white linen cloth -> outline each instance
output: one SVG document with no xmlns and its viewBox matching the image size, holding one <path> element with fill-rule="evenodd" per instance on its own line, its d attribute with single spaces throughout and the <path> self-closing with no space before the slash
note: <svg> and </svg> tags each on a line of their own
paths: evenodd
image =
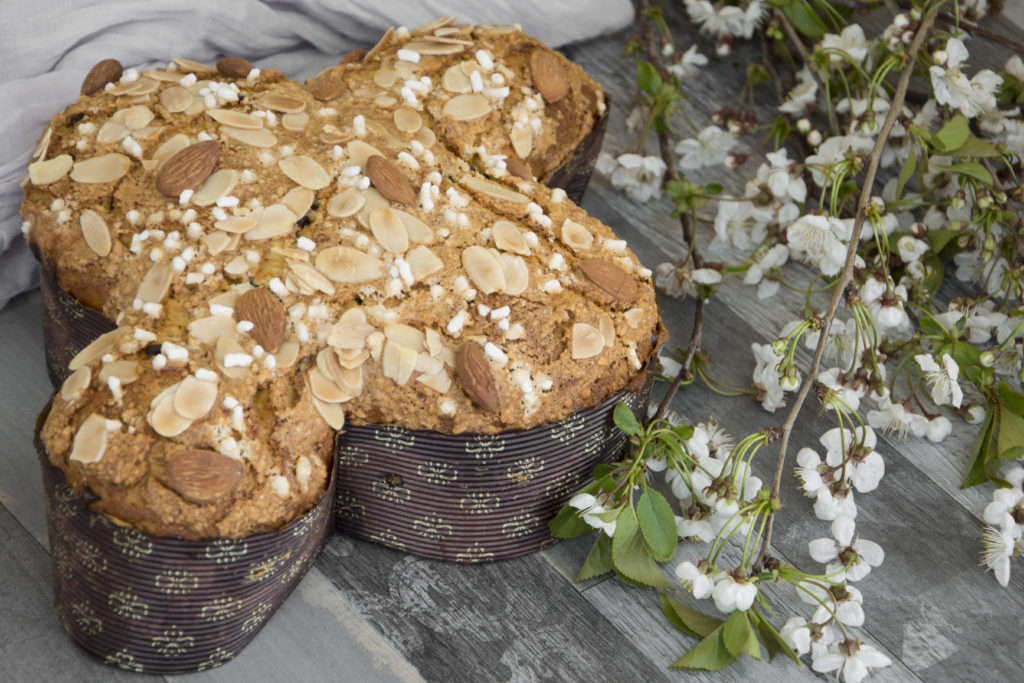
<svg viewBox="0 0 1024 683">
<path fill-rule="evenodd" d="M 182 57 L 213 63 L 222 56 L 243 56 L 259 67 L 276 68 L 295 80 L 305 79 L 332 65 L 349 49 L 371 46 L 389 26 L 402 25 L 413 28 L 440 16 L 458 15 L 460 23 L 520 24 L 526 32 L 555 47 L 623 28 L 634 16 L 630 0 L 416 0 L 177 0 L 0 0 L 0 84 L 0 248 L 0 309 L 16 294 L 37 284 L 36 268 L 22 235 L 18 214 L 26 162 L 46 122 L 77 98 L 84 75 L 97 61 L 113 57 L 127 67 L 166 64 L 171 58 Z"/>
</svg>

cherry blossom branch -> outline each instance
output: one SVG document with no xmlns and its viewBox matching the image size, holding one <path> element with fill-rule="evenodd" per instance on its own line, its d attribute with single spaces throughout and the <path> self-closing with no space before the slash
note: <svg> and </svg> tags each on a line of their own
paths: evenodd
<svg viewBox="0 0 1024 683">
<path fill-rule="evenodd" d="M 938 17 L 944 21 L 957 25 L 969 34 L 979 36 L 1000 44 L 1011 48 L 1018 53 L 1024 53 L 1024 45 L 1008 37 L 983 28 L 977 24 L 962 18 L 958 21 L 954 15 L 947 12 L 941 12 Z"/>
<path fill-rule="evenodd" d="M 672 400 L 683 382 L 692 379 L 691 366 L 700 345 L 703 323 L 704 299 L 698 299 L 694 313 L 694 320 L 689 343 L 679 371 L 650 422 L 654 422 L 664 417 Z M 637 0 L 636 15 L 641 32 L 644 49 L 648 61 L 663 78 L 668 76 L 661 62 L 659 48 L 651 34 L 648 16 L 650 4 L 648 0 Z M 680 212 L 680 222 L 683 238 L 690 250 L 690 256 L 695 269 L 703 268 L 704 262 L 697 245 L 694 227 L 687 214 Z M 663 128 L 657 134 L 661 157 L 666 166 L 665 181 L 675 181 L 679 179 L 667 133 Z"/>
<path fill-rule="evenodd" d="M 937 17 L 937 7 L 923 19 L 907 52 L 905 65 L 900 75 L 890 108 L 871 151 L 843 269 L 833 291 L 827 311 L 821 319 L 820 333 L 810 368 L 790 410 L 782 426 L 778 455 L 771 492 L 771 500 L 778 500 L 789 439 L 805 399 L 815 383 L 830 330 L 846 288 L 851 281 L 861 233 L 864 225 L 882 153 L 897 117 L 903 109 L 903 104 L 909 82 L 916 65 L 916 57 Z M 768 516 L 763 539 L 761 556 L 758 564 L 763 566 L 770 553 L 774 521 L 774 513 Z"/>
</svg>

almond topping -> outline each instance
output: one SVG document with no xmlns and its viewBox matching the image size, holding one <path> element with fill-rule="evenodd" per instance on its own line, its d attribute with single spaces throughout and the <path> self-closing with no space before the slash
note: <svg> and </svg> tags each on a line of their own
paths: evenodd
<svg viewBox="0 0 1024 683">
<path fill-rule="evenodd" d="M 268 148 L 274 146 L 277 142 L 277 136 L 272 132 L 264 128 L 259 130 L 239 128 L 228 126 L 222 126 L 220 130 L 226 136 L 247 145 L 260 148 Z"/>
<path fill-rule="evenodd" d="M 581 260 L 580 267 L 585 276 L 601 289 L 616 299 L 620 305 L 630 305 L 638 295 L 638 286 L 632 276 L 620 267 L 610 262 L 595 258 Z"/>
<path fill-rule="evenodd" d="M 437 372 L 430 374 L 422 374 L 415 379 L 421 383 L 439 393 L 443 394 L 447 393 L 452 383 L 451 378 L 443 368 Z"/>
<path fill-rule="evenodd" d="M 368 159 L 375 155 L 383 156 L 381 151 L 373 146 L 360 140 L 350 140 L 345 147 L 350 161 L 365 171 Z"/>
<path fill-rule="evenodd" d="M 369 220 L 372 233 L 384 249 L 390 252 L 402 254 L 408 250 L 409 240 L 403 222 L 394 212 L 386 208 L 381 208 L 370 213 Z"/>
<path fill-rule="evenodd" d="M 83 81 L 80 91 L 82 95 L 91 95 L 101 90 L 109 83 L 117 82 L 123 76 L 123 67 L 120 62 L 114 59 L 105 59 L 94 65 L 88 73 Z"/>
<path fill-rule="evenodd" d="M 434 233 L 429 226 L 417 217 L 401 210 L 393 209 L 392 212 L 400 218 L 410 241 L 417 243 L 428 243 L 432 241 L 434 237 Z"/>
<path fill-rule="evenodd" d="M 258 221 L 250 216 L 229 216 L 228 218 L 220 220 L 214 222 L 214 227 L 224 232 L 236 234 L 243 234 L 255 227 Z"/>
<path fill-rule="evenodd" d="M 343 66 L 360 62 L 364 57 L 367 51 L 360 49 L 353 49 L 343 55 L 338 64 L 338 66 Z"/>
<path fill-rule="evenodd" d="M 238 57 L 227 57 L 218 61 L 216 65 L 217 70 L 224 76 L 235 79 L 245 78 L 252 71 L 253 66 L 248 60 Z"/>
<path fill-rule="evenodd" d="M 422 127 L 422 116 L 416 111 L 407 107 L 403 107 L 396 110 L 393 116 L 396 127 L 403 132 L 411 134 L 416 132 Z"/>
<path fill-rule="evenodd" d="M 215 256 L 229 248 L 232 248 L 232 240 L 237 237 L 237 233 L 229 235 L 229 234 L 220 230 L 216 230 L 201 237 L 202 242 L 206 245 L 210 255 Z"/>
<path fill-rule="evenodd" d="M 324 375 L 317 366 L 310 370 L 308 376 L 311 390 L 314 396 L 319 399 L 329 403 L 341 403 L 351 400 L 352 397 L 342 391 L 340 387 L 330 378 Z"/>
<path fill-rule="evenodd" d="M 472 86 L 469 76 L 463 71 L 460 65 L 456 64 L 448 68 L 445 72 L 441 83 L 446 90 L 453 93 L 462 94 L 471 92 Z"/>
<path fill-rule="evenodd" d="M 300 185 L 312 190 L 318 190 L 329 185 L 331 177 L 318 162 L 306 155 L 292 155 L 279 161 L 278 166 L 288 177 Z"/>
<path fill-rule="evenodd" d="M 285 204 L 274 204 L 264 208 L 253 211 L 248 215 L 256 221 L 256 225 L 250 230 L 245 233 L 245 239 L 250 240 L 267 239 L 284 235 L 292 232 L 298 218 Z"/>
<path fill-rule="evenodd" d="M 340 193 L 331 197 L 327 205 L 327 213 L 332 216 L 342 218 L 353 216 L 360 211 L 366 201 L 363 192 L 353 187 L 346 189 Z"/>
<path fill-rule="evenodd" d="M 183 417 L 190 420 L 202 419 L 212 408 L 217 398 L 217 382 L 201 380 L 191 374 L 181 382 L 174 396 L 173 403 L 175 410 Z"/>
<path fill-rule="evenodd" d="M 623 314 L 627 324 L 632 328 L 637 328 L 642 321 L 645 314 L 645 311 L 641 308 L 633 308 L 628 310 Z"/>
<path fill-rule="evenodd" d="M 291 274 L 301 281 L 314 289 L 329 295 L 335 295 L 336 289 L 330 279 L 314 267 L 304 263 L 294 262 L 290 264 L 291 268 Z"/>
<path fill-rule="evenodd" d="M 485 248 L 475 245 L 466 248 L 462 254 L 462 264 L 476 287 L 483 293 L 487 294 L 504 290 L 506 285 L 504 272 L 500 260 Z"/>
<path fill-rule="evenodd" d="M 80 224 L 84 239 L 92 251 L 102 258 L 108 256 L 112 247 L 110 232 L 104 219 L 97 213 L 90 209 L 84 209 L 80 217 Z"/>
<path fill-rule="evenodd" d="M 561 238 L 564 243 L 575 251 L 579 252 L 587 250 L 591 248 L 594 240 L 593 236 L 586 227 L 567 218 L 563 224 L 561 231 Z"/>
<path fill-rule="evenodd" d="M 263 119 L 240 111 L 227 109 L 209 109 L 206 113 L 219 123 L 237 128 L 256 130 L 263 128 Z"/>
<path fill-rule="evenodd" d="M 295 187 L 290 190 L 282 199 L 280 203 L 298 218 L 308 213 L 315 199 L 315 193 L 306 187 Z"/>
<path fill-rule="evenodd" d="M 513 295 L 517 295 L 525 291 L 529 284 L 529 270 L 525 261 L 522 257 L 505 253 L 498 253 L 497 255 L 501 262 L 506 284 L 503 291 L 508 294 Z"/>
<path fill-rule="evenodd" d="M 346 84 L 340 77 L 330 74 L 322 74 L 312 79 L 307 81 L 305 85 L 306 90 L 312 94 L 314 98 L 320 101 L 328 101 L 336 99 L 342 96 L 346 91 Z"/>
<path fill-rule="evenodd" d="M 500 411 L 500 398 L 492 374 L 490 366 L 482 346 L 474 341 L 468 341 L 463 344 L 456 361 L 456 374 L 461 385 L 466 394 L 477 404 L 488 411 L 496 413 Z"/>
<path fill-rule="evenodd" d="M 61 386 L 60 393 L 62 399 L 66 402 L 70 403 L 78 399 L 89 386 L 91 382 L 91 369 L 87 366 L 83 366 L 68 376 Z"/>
<path fill-rule="evenodd" d="M 300 348 L 299 344 L 293 341 L 289 341 L 281 344 L 280 350 L 274 355 L 277 369 L 282 369 L 290 367 L 297 361 Z"/>
<path fill-rule="evenodd" d="M 163 143 L 157 149 L 153 154 L 152 161 L 156 162 L 153 168 L 158 170 L 169 158 L 189 145 L 189 138 L 185 135 L 180 133 L 173 136 Z M 143 162 L 144 166 L 147 162 Z"/>
<path fill-rule="evenodd" d="M 407 383 L 415 367 L 417 352 L 389 340 L 384 345 L 382 360 L 382 371 L 384 376 L 392 379 L 401 386 Z"/>
<path fill-rule="evenodd" d="M 374 187 L 386 198 L 392 201 L 407 204 L 414 204 L 417 198 L 416 193 L 407 177 L 403 173 L 393 162 L 380 155 L 375 155 L 367 158 L 365 171 Z"/>
<path fill-rule="evenodd" d="M 509 221 L 505 220 L 497 220 L 492 227 L 492 234 L 495 244 L 499 249 L 516 253 L 525 256 L 530 254 L 530 250 L 525 238 L 516 225 Z"/>
<path fill-rule="evenodd" d="M 284 114 L 281 119 L 282 124 L 285 129 L 293 131 L 303 131 L 309 122 L 309 115 L 304 112 L 301 113 Z"/>
<path fill-rule="evenodd" d="M 221 169 L 211 174 L 200 188 L 193 194 L 191 201 L 194 205 L 202 207 L 212 205 L 220 198 L 230 194 L 240 179 L 240 174 L 237 170 L 229 169 Z"/>
<path fill-rule="evenodd" d="M 386 338 L 390 341 L 417 352 L 425 349 L 425 333 L 411 326 L 401 323 L 392 323 L 385 326 L 383 330 Z"/>
<path fill-rule="evenodd" d="M 278 297 L 268 290 L 261 288 L 255 288 L 246 291 L 240 296 L 236 306 L 236 314 L 239 320 L 244 320 L 252 322 L 254 326 L 249 333 L 264 349 L 275 354 L 279 349 L 283 340 L 287 322 L 286 314 L 283 305 Z"/>
<path fill-rule="evenodd" d="M 109 421 L 101 415 L 93 413 L 83 422 L 76 433 L 70 455 L 69 460 L 88 464 L 95 463 L 101 460 L 105 452 L 107 441 L 108 424 L 112 422 L 119 427 L 120 423 L 116 421 Z"/>
<path fill-rule="evenodd" d="M 375 72 L 373 76 L 374 83 L 382 88 L 390 88 L 395 82 L 397 75 L 395 70 L 388 66 L 383 66 Z"/>
<path fill-rule="evenodd" d="M 364 312 L 359 308 L 351 308 L 342 315 L 337 323 L 333 325 L 327 341 L 329 345 L 338 349 L 358 351 L 365 347 L 367 337 L 375 331 L 374 326 L 368 323 Z"/>
<path fill-rule="evenodd" d="M 174 272 L 170 261 L 162 260 L 153 265 L 144 277 L 138 288 L 136 297 L 144 303 L 157 303 L 161 302 L 169 290 Z"/>
<path fill-rule="evenodd" d="M 522 194 L 514 191 L 496 182 L 491 181 L 475 175 L 467 175 L 462 178 L 461 184 L 473 191 L 487 196 L 500 201 L 510 202 L 518 204 L 524 204 L 529 202 L 529 198 Z"/>
<path fill-rule="evenodd" d="M 220 149 L 218 143 L 212 139 L 192 144 L 178 152 L 166 161 L 156 175 L 156 186 L 159 192 L 165 196 L 176 199 L 186 189 L 196 190 L 203 184 L 213 171 L 220 156 Z"/>
<path fill-rule="evenodd" d="M 71 170 L 74 163 L 73 158 L 67 154 L 62 154 L 48 160 L 34 162 L 28 166 L 29 177 L 33 185 L 40 186 L 48 185 L 61 179 Z"/>
<path fill-rule="evenodd" d="M 522 159 L 526 159 L 530 154 L 532 150 L 533 133 L 531 128 L 527 127 L 513 129 L 510 135 L 510 139 L 514 152 Z"/>
<path fill-rule="evenodd" d="M 214 503 L 231 495 L 244 477 L 245 467 L 241 461 L 211 450 L 190 449 L 175 453 L 168 458 L 165 472 L 166 484 L 183 498 L 197 504 L 205 504 Z"/>
<path fill-rule="evenodd" d="M 332 429 L 336 430 L 340 430 L 344 427 L 345 421 L 345 413 L 344 409 L 340 404 L 328 403 L 321 400 L 313 396 L 312 401 L 317 411 Z"/>
<path fill-rule="evenodd" d="M 465 121 L 477 119 L 490 113 L 491 109 L 489 101 L 482 95 L 478 93 L 469 93 L 454 96 L 445 103 L 442 109 L 443 115 L 456 121 Z"/>
<path fill-rule="evenodd" d="M 538 91 L 547 103 L 554 103 L 565 97 L 569 88 L 569 81 L 565 66 L 557 55 L 544 48 L 536 48 L 531 55 L 530 62 L 530 68 L 534 83 Z"/>
<path fill-rule="evenodd" d="M 166 437 L 173 437 L 183 432 L 191 426 L 192 421 L 181 416 L 174 408 L 174 396 L 180 384 L 175 383 L 156 396 L 151 403 L 146 418 L 151 427 L 160 435 Z"/>
<path fill-rule="evenodd" d="M 248 373 L 248 366 L 233 365 L 229 368 L 225 363 L 226 357 L 229 355 L 247 354 L 247 351 L 232 337 L 225 336 L 217 340 L 215 348 L 215 358 L 218 369 L 226 376 L 232 379 L 240 379 L 245 377 Z M 230 319 L 225 317 L 225 321 Z"/>
<path fill-rule="evenodd" d="M 337 349 L 336 347 L 335 352 L 341 366 L 346 369 L 352 369 L 360 367 L 370 355 L 369 350 Z"/>
<path fill-rule="evenodd" d="M 207 74 L 212 74 L 218 72 L 215 67 L 189 59 L 183 58 L 177 58 L 172 60 L 179 68 L 182 71 L 186 73 Z"/>
<path fill-rule="evenodd" d="M 606 346 L 614 346 L 616 336 L 614 322 L 610 315 L 604 314 L 599 321 L 599 328 Z"/>
<path fill-rule="evenodd" d="M 68 370 L 75 371 L 87 365 L 100 358 L 113 348 L 116 341 L 123 335 L 130 332 L 132 328 L 126 327 L 119 327 L 119 328 L 103 334 L 98 337 L 75 355 L 68 364 Z"/>
<path fill-rule="evenodd" d="M 571 347 L 571 354 L 573 359 L 583 359 L 592 357 L 597 355 L 601 352 L 605 345 L 605 339 L 600 330 L 589 325 L 581 323 L 578 323 L 573 325 Z"/>
<path fill-rule="evenodd" d="M 382 277 L 386 274 L 383 262 L 361 251 L 352 248 L 339 246 L 325 249 L 318 253 L 315 262 L 316 268 L 325 275 L 335 282 L 350 284 L 356 284 Z"/>
<path fill-rule="evenodd" d="M 71 178 L 77 182 L 93 184 L 111 182 L 119 179 L 125 175 L 131 166 L 131 161 L 127 156 L 117 153 L 111 153 L 74 163 L 70 174 Z"/>
<path fill-rule="evenodd" d="M 139 362 L 135 360 L 118 360 L 108 363 L 104 363 L 101 368 L 98 376 L 100 382 L 105 384 L 110 377 L 116 377 L 122 385 L 129 384 L 137 380 L 141 373 L 142 368 Z"/>
<path fill-rule="evenodd" d="M 420 281 L 440 271 L 443 267 L 443 262 L 428 248 L 422 245 L 415 248 L 408 253 L 406 259 L 409 265 L 414 281 Z"/>
<path fill-rule="evenodd" d="M 261 107 L 282 113 L 298 113 L 304 111 L 307 102 L 279 92 L 264 92 L 256 98 L 256 104 Z"/>
</svg>

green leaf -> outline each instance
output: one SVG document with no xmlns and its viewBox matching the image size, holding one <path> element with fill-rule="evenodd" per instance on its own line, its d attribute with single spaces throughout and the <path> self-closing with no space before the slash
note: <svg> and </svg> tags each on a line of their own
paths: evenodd
<svg viewBox="0 0 1024 683">
<path fill-rule="evenodd" d="M 991 187 L 993 183 L 993 179 L 991 174 L 981 163 L 973 161 L 967 161 L 945 166 L 937 166 L 937 167 L 967 176 L 975 179 L 987 187 Z"/>
<path fill-rule="evenodd" d="M 825 28 L 820 20 L 814 12 L 809 9 L 805 3 L 801 2 L 795 2 L 781 8 L 782 13 L 795 29 L 807 37 L 817 42 L 821 40 L 825 34 Z"/>
<path fill-rule="evenodd" d="M 566 504 L 559 512 L 554 519 L 549 522 L 549 528 L 552 535 L 557 538 L 572 538 L 594 530 L 590 525 L 583 521 L 579 515 L 579 510 Z"/>
<path fill-rule="evenodd" d="M 685 669 L 720 670 L 732 663 L 736 657 L 730 653 L 724 642 L 723 635 L 723 627 L 719 627 L 669 667 L 675 669 Z"/>
<path fill-rule="evenodd" d="M 936 133 L 935 137 L 940 147 L 936 147 L 938 152 L 948 153 L 961 147 L 966 143 L 970 136 L 969 120 L 959 113 L 949 121 Z"/>
<path fill-rule="evenodd" d="M 625 402 L 621 402 L 615 406 L 613 414 L 613 419 L 617 427 L 623 432 L 628 435 L 635 436 L 643 433 L 643 427 L 630 408 Z"/>
<path fill-rule="evenodd" d="M 752 627 L 746 611 L 735 610 L 726 621 L 723 628 L 723 640 L 730 654 L 738 657 L 742 654 L 747 654 L 759 661 L 761 660 L 761 649 L 757 636 Z"/>
<path fill-rule="evenodd" d="M 928 231 L 928 240 L 934 253 L 939 253 L 952 240 L 960 235 L 960 232 L 952 230 L 939 229 Z"/>
<path fill-rule="evenodd" d="M 898 181 L 896 195 L 898 197 L 902 196 L 904 187 L 916 170 L 917 164 L 917 158 L 916 147 L 912 146 L 909 155 L 902 166 L 898 176 Z"/>
<path fill-rule="evenodd" d="M 989 454 L 992 442 L 992 437 L 995 430 L 996 416 L 998 406 L 990 405 L 987 412 L 984 422 L 972 448 L 974 460 L 960 488 L 965 489 L 985 482 L 990 479 L 987 465 L 990 458 Z"/>
<path fill-rule="evenodd" d="M 998 389 L 1001 401 L 1014 412 L 1020 415 L 1024 415 L 1024 395 L 1015 391 L 1005 382 L 1000 382 Z"/>
<path fill-rule="evenodd" d="M 663 611 L 672 623 L 685 632 L 697 638 L 707 637 L 724 623 L 723 621 L 686 606 L 663 593 L 660 596 Z"/>
<path fill-rule="evenodd" d="M 987 158 L 1000 157 L 1002 153 L 993 145 L 985 140 L 971 137 L 963 145 L 951 153 L 954 156 L 962 158 Z"/>
<path fill-rule="evenodd" d="M 926 315 L 919 318 L 919 325 L 922 332 L 925 336 L 940 339 L 948 337 L 948 332 L 939 322 L 929 315 Z"/>
<path fill-rule="evenodd" d="M 653 558 L 662 563 L 672 558 L 676 551 L 678 538 L 674 514 L 671 507 L 662 494 L 652 488 L 646 488 L 637 504 L 636 511 L 642 536 Z"/>
<path fill-rule="evenodd" d="M 754 612 L 750 612 L 751 620 L 755 623 L 757 631 L 760 635 L 769 654 L 769 661 L 773 661 L 776 655 L 780 652 L 795 662 L 799 665 L 801 664 L 799 656 L 767 619 Z"/>
<path fill-rule="evenodd" d="M 611 552 L 611 538 L 602 532 L 598 536 L 597 540 L 591 549 L 578 574 L 575 579 L 576 583 L 584 580 L 605 574 L 612 571 Z"/>
<path fill-rule="evenodd" d="M 709 195 L 714 196 L 720 194 L 723 190 L 723 185 L 716 183 L 710 183 L 705 186 L 705 192 Z"/>
<path fill-rule="evenodd" d="M 646 61 L 639 61 L 637 68 L 637 80 L 640 88 L 648 93 L 652 95 L 657 95 L 661 89 L 662 82 L 653 65 Z"/>
<path fill-rule="evenodd" d="M 1015 459 L 1021 451 L 1024 451 L 1024 416 L 1015 412 L 1006 402 L 1001 402 L 997 443 L 997 451 L 999 459 Z"/>
<path fill-rule="evenodd" d="M 980 365 L 980 352 L 978 348 L 964 341 L 960 341 L 953 345 L 952 354 L 953 358 L 961 368 L 972 366 Z"/>
<path fill-rule="evenodd" d="M 657 563 L 653 560 L 640 532 L 637 516 L 632 506 L 627 503 L 619 515 L 611 547 L 611 558 L 614 569 L 626 580 L 643 586 L 668 588 L 669 584 L 662 573 Z"/>
</svg>

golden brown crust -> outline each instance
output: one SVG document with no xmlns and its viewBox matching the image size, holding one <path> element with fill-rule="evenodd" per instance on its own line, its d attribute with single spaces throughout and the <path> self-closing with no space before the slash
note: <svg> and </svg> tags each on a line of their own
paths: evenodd
<svg viewBox="0 0 1024 683">
<path fill-rule="evenodd" d="M 559 191 L 507 174 L 495 160 L 512 148 L 507 130 L 479 120 L 450 121 L 452 92 L 441 91 L 441 72 L 475 55 L 508 80 L 509 94 L 487 93 L 488 117 L 514 125 L 528 98 L 540 98 L 541 121 L 526 159 L 543 177 L 569 157 L 588 116 L 594 118 L 599 88 L 564 58 L 567 94 L 546 106 L 529 81 L 530 51 L 544 48 L 521 34 L 484 27 L 439 27 L 461 54 L 422 54 L 414 65 L 435 84 L 414 102 L 368 101 L 366 86 L 383 65 L 405 60 L 423 34 L 394 35 L 373 54 L 326 75 L 346 80 L 345 95 L 325 102 L 322 87 L 313 92 L 269 69 L 233 79 L 183 62 L 184 68 L 125 75 L 94 95 L 81 98 L 53 120 L 31 165 L 22 212 L 32 241 L 66 290 L 122 327 L 71 363 L 76 373 L 58 394 L 41 436 L 51 458 L 77 490 L 98 497 L 92 506 L 150 533 L 200 538 L 278 528 L 311 508 L 325 491 L 335 431 L 345 420 L 455 433 L 517 430 L 564 418 L 621 390 L 633 381 L 657 344 L 658 316 L 650 274 L 621 241 Z M 167 476 L 168 460 L 192 449 L 217 452 L 244 464 L 241 480 L 206 500 Z M 206 182 L 167 198 L 156 185 L 162 162 L 198 142 L 217 151 L 216 165 L 182 164 L 186 174 L 199 167 Z M 481 407 L 459 382 L 454 366 L 461 346 L 470 340 L 484 350 L 497 406 Z M 580 269 L 583 258 L 610 262 L 636 285 L 636 295 L 627 301 L 598 286 Z M 238 297 L 254 288 L 279 300 L 287 316 L 281 336 L 277 310 L 238 319 Z M 406 179 L 416 197 L 377 188 Z M 388 173 L 372 172 L 366 160 L 377 153 Z M 276 352 L 260 347 L 255 338 L 282 340 Z M 460 153 L 492 177 L 477 175 Z"/>
</svg>

